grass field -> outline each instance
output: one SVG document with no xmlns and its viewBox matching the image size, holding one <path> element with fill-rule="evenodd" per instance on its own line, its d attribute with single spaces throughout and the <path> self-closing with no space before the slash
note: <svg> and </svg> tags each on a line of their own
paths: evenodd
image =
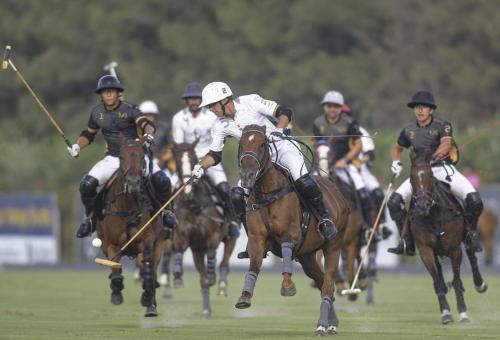
<svg viewBox="0 0 500 340">
<path fill-rule="evenodd" d="M 109 303 L 109 292 L 107 272 L 65 271 L 0 271 L 0 339 L 242 339 L 297 339 L 312 338 L 319 311 L 319 293 L 309 287 L 309 280 L 302 274 L 295 275 L 298 292 L 295 297 L 284 298 L 279 295 L 280 274 L 265 271 L 259 278 L 252 307 L 246 310 L 237 310 L 233 307 L 241 288 L 244 274 L 240 272 L 231 273 L 229 277 L 229 297 L 215 296 L 212 288 L 212 305 L 213 315 L 210 320 L 202 320 L 200 316 L 201 304 L 197 277 L 193 272 L 185 275 L 185 288 L 175 289 L 173 299 L 158 298 L 160 316 L 154 319 L 143 317 L 144 308 L 139 305 L 140 287 L 132 283 L 130 275 L 126 275 L 123 306 L 114 306 Z M 500 278 L 486 275 L 489 286 L 489 291 L 481 295 L 474 291 L 470 276 L 464 278 L 466 303 L 472 323 L 467 325 L 455 323 L 445 326 L 441 325 L 437 301 L 433 292 L 430 278 L 423 275 L 404 275 L 384 274 L 376 288 L 376 305 L 365 306 L 363 294 L 360 302 L 350 303 L 338 297 L 335 304 L 340 321 L 338 339 L 498 339 L 500 335 Z M 454 294 L 448 294 L 448 299 L 457 320 Z"/>
</svg>

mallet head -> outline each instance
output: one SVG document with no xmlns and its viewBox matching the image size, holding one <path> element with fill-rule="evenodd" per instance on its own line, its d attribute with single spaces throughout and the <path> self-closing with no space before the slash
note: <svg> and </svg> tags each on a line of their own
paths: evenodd
<svg viewBox="0 0 500 340">
<path fill-rule="evenodd" d="M 8 44 L 5 48 L 2 64 L 2 69 L 4 69 L 4 70 L 8 68 L 10 56 L 11 56 L 11 46 L 9 45 Z"/>
</svg>

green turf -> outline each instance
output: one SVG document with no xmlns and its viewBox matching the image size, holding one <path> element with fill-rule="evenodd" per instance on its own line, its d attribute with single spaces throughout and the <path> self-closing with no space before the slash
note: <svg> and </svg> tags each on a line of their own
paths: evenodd
<svg viewBox="0 0 500 340">
<path fill-rule="evenodd" d="M 0 339 L 256 339 L 302 339 L 312 337 L 319 313 L 319 293 L 309 287 L 309 281 L 301 274 L 296 274 L 297 296 L 284 298 L 279 295 L 280 274 L 263 272 L 259 278 L 252 307 L 246 310 L 235 310 L 234 305 L 242 286 L 244 273 L 230 273 L 229 297 L 215 296 L 212 288 L 212 301 L 213 317 L 209 320 L 200 319 L 201 301 L 198 285 L 198 278 L 192 273 L 186 275 L 184 288 L 174 290 L 174 298 L 167 300 L 159 298 L 159 318 L 143 318 L 144 309 L 139 304 L 140 288 L 131 282 L 130 273 L 126 276 L 123 306 L 112 306 L 109 302 L 109 292 L 107 272 L 53 271 L 2 271 L 0 275 Z M 459 324 L 441 325 L 437 301 L 433 292 L 430 278 L 423 275 L 387 275 L 382 275 L 376 289 L 376 305 L 370 306 L 364 305 L 364 294 L 361 302 L 351 303 L 337 297 L 336 307 L 340 322 L 338 338 L 347 339 L 462 339 L 499 338 L 500 328 L 500 277 L 486 277 L 490 290 L 484 294 L 475 293 L 470 277 L 463 278 L 466 289 L 465 296 L 472 324 L 466 325 Z M 454 294 L 449 294 L 448 299 L 457 320 Z"/>
</svg>

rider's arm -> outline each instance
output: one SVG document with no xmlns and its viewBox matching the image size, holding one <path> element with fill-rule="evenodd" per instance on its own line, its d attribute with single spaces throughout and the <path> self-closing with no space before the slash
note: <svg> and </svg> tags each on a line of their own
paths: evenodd
<svg viewBox="0 0 500 340">
<path fill-rule="evenodd" d="M 451 124 L 447 122 L 443 122 L 439 131 L 440 135 L 440 144 L 436 150 L 433 155 L 433 159 L 440 159 L 446 156 L 449 152 L 452 146 L 453 140 L 452 129 Z"/>
<path fill-rule="evenodd" d="M 393 161 L 399 161 L 401 157 L 401 154 L 404 149 L 403 147 L 398 144 L 395 144 L 392 149 L 391 152 L 391 157 Z"/>
<path fill-rule="evenodd" d="M 292 109 L 282 106 L 277 106 L 273 114 L 278 120 L 277 126 L 275 127 L 282 129 L 286 128 L 289 123 L 290 123 L 292 119 L 293 113 Z"/>
<path fill-rule="evenodd" d="M 199 164 L 205 169 L 210 167 L 216 164 L 216 161 L 210 153 L 207 153 L 199 162 Z"/>
<path fill-rule="evenodd" d="M 179 144 L 184 143 L 184 132 L 182 128 L 182 118 L 181 114 L 183 113 L 178 113 L 173 117 L 172 122 L 172 136 L 175 143 Z"/>
<path fill-rule="evenodd" d="M 135 121 L 137 126 L 142 130 L 143 134 L 155 135 L 154 134 L 156 129 L 155 124 L 144 115 L 140 115 Z"/>
<path fill-rule="evenodd" d="M 411 146 L 411 145 L 410 141 L 406 135 L 406 129 L 403 129 L 400 134 L 398 138 L 397 142 L 393 147 L 391 151 L 391 157 L 393 161 L 400 161 L 401 155 L 402 152 L 404 148 L 407 148 Z"/>
<path fill-rule="evenodd" d="M 80 135 L 77 141 L 77 143 L 81 150 L 87 146 L 88 145 L 92 143 L 98 130 L 99 129 L 95 129 L 88 127 L 87 130 L 83 130 Z"/>
<path fill-rule="evenodd" d="M 351 149 L 350 150 L 344 157 L 345 158 L 347 162 L 349 162 L 353 159 L 356 158 L 361 150 L 362 145 L 361 140 L 360 138 L 356 138 L 358 139 L 354 140 L 354 143 Z"/>
</svg>

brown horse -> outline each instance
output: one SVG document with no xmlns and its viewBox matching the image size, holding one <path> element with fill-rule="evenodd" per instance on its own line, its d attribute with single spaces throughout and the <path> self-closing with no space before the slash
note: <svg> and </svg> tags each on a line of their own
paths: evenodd
<svg viewBox="0 0 500 340">
<path fill-rule="evenodd" d="M 438 256 L 445 256 L 451 259 L 453 274 L 452 286 L 455 292 L 460 322 L 465 323 L 470 322 L 467 312 L 463 294 L 464 290 L 460 275 L 460 269 L 462 258 L 462 251 L 461 246 L 465 230 L 465 219 L 460 204 L 442 182 L 437 181 L 433 176 L 430 161 L 433 152 L 428 153 L 425 159 L 417 159 L 414 152 L 410 149 L 411 169 L 410 181 L 413 189 L 413 194 L 410 209 L 410 226 L 416 242 L 422 261 L 433 279 L 435 292 L 439 302 L 442 323 L 446 324 L 453 321 L 449 306 L 445 296 L 448 290 L 444 280 L 440 262 Z M 474 251 L 465 248 L 471 264 L 475 287 L 480 292 L 485 292 L 487 287 L 479 272 Z"/>
<path fill-rule="evenodd" d="M 239 145 L 240 174 L 243 186 L 250 190 L 246 219 L 248 228 L 250 264 L 241 296 L 236 304 L 236 308 L 250 308 L 256 280 L 261 267 L 264 254 L 269 251 L 283 258 L 283 279 L 280 292 L 284 296 L 294 295 L 296 291 L 292 278 L 292 256 L 300 262 L 306 274 L 314 280 L 321 293 L 320 315 L 316 330 L 317 335 L 335 334 L 338 323 L 333 304 L 334 298 L 334 283 L 348 219 L 348 203 L 330 180 L 317 177 L 316 179 L 323 193 L 325 203 L 338 228 L 338 235 L 332 240 L 326 241 L 318 230 L 317 226 L 318 220 L 313 212 L 308 218 L 303 215 L 300 198 L 292 188 L 289 179 L 271 160 L 270 143 L 266 138 L 265 126 L 249 125 L 243 130 Z M 316 261 L 315 254 L 320 248 L 323 252 L 325 259 L 325 273 Z M 307 227 L 306 232 L 301 229 L 302 216 Z"/>
<path fill-rule="evenodd" d="M 145 190 L 146 182 L 143 175 L 145 167 L 145 153 L 141 141 L 135 140 L 122 140 L 122 146 L 120 150 L 120 167 L 108 188 L 101 193 L 100 209 L 96 209 L 96 228 L 98 236 L 103 242 L 101 248 L 107 258 L 113 258 L 127 242 L 151 217 L 154 213 L 152 206 Z M 161 220 L 157 219 L 153 224 L 142 233 L 125 251 L 124 255 L 132 257 L 143 256 L 143 292 L 141 298 L 141 303 L 146 309 L 145 316 L 157 316 L 155 290 L 157 286 L 156 279 L 156 269 L 158 265 L 165 236 L 162 225 Z M 111 303 L 117 305 L 123 303 L 122 291 L 124 287 L 121 269 L 113 269 L 110 276 L 111 298 Z M 121 255 L 116 258 L 117 263 L 121 260 Z"/>
<path fill-rule="evenodd" d="M 216 283 L 216 251 L 220 243 L 224 241 L 224 253 L 219 268 L 220 279 L 217 294 L 227 296 L 227 291 L 229 267 L 229 260 L 236 243 L 236 238 L 230 238 L 227 234 L 227 228 L 222 210 L 215 202 L 217 194 L 207 178 L 204 177 L 198 181 L 188 186 L 176 202 L 175 214 L 179 220 L 179 225 L 174 234 L 173 249 L 175 253 L 174 276 L 174 287 L 182 287 L 183 263 L 183 254 L 190 246 L 193 256 L 195 266 L 199 274 L 201 290 L 203 301 L 202 316 L 206 318 L 211 317 L 211 310 L 209 296 L 209 288 Z M 191 177 L 191 171 L 197 160 L 194 148 L 197 142 L 177 144 L 173 147 L 179 176 L 183 180 Z M 205 256 L 207 260 L 205 265 Z"/>
<path fill-rule="evenodd" d="M 355 190 L 339 179 L 332 167 L 332 153 L 329 149 L 326 159 L 329 170 L 327 174 L 325 170 L 319 170 L 322 177 L 328 177 L 340 191 L 348 202 L 350 209 L 346 230 L 344 236 L 344 241 L 341 254 L 342 260 L 342 269 L 337 271 L 335 282 L 337 292 L 339 295 L 342 290 L 346 288 L 346 281 L 343 274 L 346 274 L 349 287 L 352 285 L 359 260 L 359 256 L 363 241 L 362 231 L 364 227 L 364 219 L 358 203 L 355 196 L 356 194 Z M 359 288 L 365 289 L 368 283 L 364 269 L 360 276 L 359 284 Z M 320 249 L 315 256 L 321 267 L 323 264 L 323 254 Z M 346 295 L 351 302 L 357 300 L 358 294 Z M 316 150 L 316 157 L 321 158 L 317 151 L 317 144 L 313 149 Z"/>
<path fill-rule="evenodd" d="M 484 256 L 485 264 L 488 266 L 493 264 L 493 250 L 495 238 L 495 233 L 498 223 L 498 218 L 496 214 L 492 210 L 485 208 L 478 221 L 478 230 L 484 246 Z"/>
</svg>

